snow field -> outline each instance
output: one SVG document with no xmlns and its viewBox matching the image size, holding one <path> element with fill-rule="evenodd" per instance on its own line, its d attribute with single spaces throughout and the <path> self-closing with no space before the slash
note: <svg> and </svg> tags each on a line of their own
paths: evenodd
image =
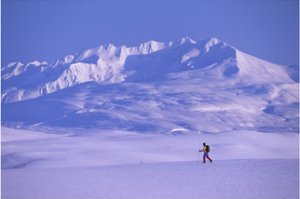
<svg viewBox="0 0 300 199">
<path fill-rule="evenodd" d="M 215 160 L 242 159 L 291 159 L 299 157 L 299 147 L 298 145 L 299 135 L 294 133 L 265 133 L 246 131 L 226 132 L 217 134 L 207 133 L 201 133 L 197 135 L 177 135 L 143 134 L 117 131 L 105 132 L 85 132 L 69 134 L 53 134 L 38 132 L 11 129 L 2 127 L 2 168 L 17 168 L 24 167 L 28 168 L 61 167 L 81 167 L 132 164 L 159 162 L 195 161 L 198 155 L 198 151 L 202 146 L 202 142 L 205 142 L 211 146 L 211 157 Z M 73 132 L 77 132 L 74 128 Z"/>
<path fill-rule="evenodd" d="M 31 169 L 11 169 L 2 171 L 2 180 L 6 182 L 2 184 L 2 197 L 8 199 L 80 199 L 84 198 L 89 199 L 178 199 L 186 198 L 191 199 L 203 199 L 207 198 L 212 199 L 259 199 L 263 198 L 282 199 L 297 199 L 299 195 L 299 183 L 298 179 L 299 173 L 299 161 L 294 159 L 286 160 L 233 160 L 215 161 L 211 164 L 203 164 L 195 162 L 154 163 L 144 164 L 114 166 L 73 168 L 53 168 Z"/>
<path fill-rule="evenodd" d="M 46 133 L 27 130 L 19 130 L 2 127 L 2 198 L 9 199 L 113 199 L 180 199 L 184 198 L 193 199 L 209 198 L 214 199 L 259 199 L 263 198 L 282 199 L 297 199 L 299 194 L 299 134 L 291 133 L 265 133 L 249 131 L 243 131 L 216 133 L 204 133 L 187 135 L 144 134 L 120 131 L 100 132 L 89 132 L 73 129 L 72 133 L 68 132 L 52 134 L 59 131 L 52 129 Z M 210 155 L 215 162 L 203 164 L 198 160 L 198 150 L 204 141 L 211 146 Z"/>
</svg>

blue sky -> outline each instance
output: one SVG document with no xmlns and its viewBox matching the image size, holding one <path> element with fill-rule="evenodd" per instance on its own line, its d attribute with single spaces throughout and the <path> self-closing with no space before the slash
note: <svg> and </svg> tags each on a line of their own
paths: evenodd
<svg viewBox="0 0 300 199">
<path fill-rule="evenodd" d="M 112 43 L 118 45 L 124 44 L 130 46 L 149 40 L 165 41 L 178 40 L 184 36 L 190 36 L 196 40 L 216 37 L 228 43 L 249 54 L 280 64 L 297 64 L 299 53 L 299 20 L 298 15 L 299 9 L 298 0 L 173 0 L 97 0 L 7 0 L 2 0 L 1 9 L 1 35 L 2 65 L 15 61 L 27 62 L 37 60 L 52 62 L 70 53 L 80 52 L 88 48 L 96 47 L 101 44 Z"/>
</svg>

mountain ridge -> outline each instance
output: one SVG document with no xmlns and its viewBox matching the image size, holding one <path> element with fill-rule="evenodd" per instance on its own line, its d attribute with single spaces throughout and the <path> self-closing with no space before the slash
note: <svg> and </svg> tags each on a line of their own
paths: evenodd
<svg viewBox="0 0 300 199">
<path fill-rule="evenodd" d="M 247 65 L 248 55 L 214 37 L 209 39 L 196 41 L 188 37 L 183 37 L 180 41 L 172 42 L 159 42 L 151 40 L 134 47 L 118 46 L 111 44 L 103 45 L 83 51 L 81 54 L 70 54 L 59 60 L 55 64 L 51 65 L 46 62 L 35 61 L 24 64 L 17 62 L 11 63 L 2 69 L 2 101 L 6 103 L 34 98 L 79 84 L 90 81 L 94 81 L 101 84 L 114 83 L 120 83 L 128 80 L 135 81 L 154 80 L 161 73 L 170 73 L 204 68 L 216 63 L 221 63 L 231 58 L 232 63 L 231 66 L 223 66 L 223 76 L 228 78 L 233 77 L 236 73 L 243 72 L 246 76 L 253 72 L 252 67 L 240 68 L 239 63 Z M 280 68 L 281 66 L 269 63 L 273 69 L 269 70 L 271 75 L 280 76 L 285 76 L 283 79 L 288 82 L 288 78 Z M 256 67 L 257 72 L 261 75 L 266 71 L 264 66 L 266 62 L 256 58 L 250 58 L 259 64 L 261 64 L 263 69 Z M 143 64 L 143 69 L 139 66 Z M 252 80 L 256 81 L 257 77 Z M 266 79 L 264 76 L 261 80 Z"/>
<path fill-rule="evenodd" d="M 94 129 L 106 131 L 115 130 L 146 133 L 159 133 L 175 135 L 204 132 L 218 133 L 234 130 L 242 130 L 272 132 L 299 132 L 299 82 L 294 72 L 298 68 L 294 66 L 288 67 L 271 63 L 247 54 L 230 45 L 215 38 L 197 41 L 186 37 L 176 42 L 159 42 L 151 41 L 132 47 L 108 45 L 86 50 L 79 54 L 68 55 L 52 65 L 45 62 L 32 62 L 25 64 L 15 62 L 2 69 L 2 125 L 11 127 L 47 129 L 58 128 L 69 128 Z"/>
</svg>

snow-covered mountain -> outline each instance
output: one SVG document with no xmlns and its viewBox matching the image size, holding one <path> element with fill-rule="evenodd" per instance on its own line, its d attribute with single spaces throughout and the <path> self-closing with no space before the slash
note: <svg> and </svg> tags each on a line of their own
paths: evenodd
<svg viewBox="0 0 300 199">
<path fill-rule="evenodd" d="M 123 46 L 117 47 L 112 44 L 106 45 L 102 45 L 97 48 L 89 49 L 80 54 L 68 55 L 52 65 L 45 62 L 34 61 L 26 64 L 18 62 L 11 63 L 2 68 L 2 98 L 3 102 L 11 102 L 34 98 L 83 83 L 92 81 L 105 84 L 110 83 L 130 82 L 156 80 L 160 77 L 164 77 L 171 73 L 203 69 L 199 74 L 199 78 L 210 77 L 210 81 L 220 81 L 229 78 L 234 79 L 236 83 L 250 84 L 263 82 L 270 83 L 291 82 L 289 76 L 284 71 L 284 67 L 266 62 L 248 55 L 215 38 L 204 40 L 197 42 L 188 37 L 182 38 L 180 42 L 172 42 L 164 43 L 153 41 L 143 43 L 136 47 L 129 47 Z"/>
<path fill-rule="evenodd" d="M 76 54 L 70 54 L 53 64 L 45 62 L 36 61 L 25 64 L 18 62 L 11 63 L 2 68 L 2 124 L 10 125 L 74 127 L 110 129 L 114 128 L 146 132 L 164 132 L 175 133 L 204 131 L 217 132 L 235 129 L 257 129 L 267 131 L 287 131 L 298 132 L 298 109 L 299 103 L 298 96 L 299 78 L 295 73 L 298 67 L 291 67 L 274 64 L 252 56 L 245 53 L 216 38 L 196 41 L 186 36 L 179 41 L 171 42 L 163 42 L 149 41 L 134 47 L 104 45 Z"/>
</svg>

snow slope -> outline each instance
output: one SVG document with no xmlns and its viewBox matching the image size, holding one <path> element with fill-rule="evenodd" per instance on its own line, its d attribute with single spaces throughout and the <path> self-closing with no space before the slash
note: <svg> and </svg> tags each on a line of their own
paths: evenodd
<svg viewBox="0 0 300 199">
<path fill-rule="evenodd" d="M 171 77 L 175 80 L 150 83 L 126 83 L 100 86 L 92 82 L 79 85 L 48 95 L 34 99 L 2 104 L 2 124 L 13 127 L 48 128 L 93 128 L 105 130 L 116 129 L 127 131 L 150 133 L 176 133 L 178 129 L 182 129 L 177 133 L 218 132 L 237 129 L 284 132 L 298 132 L 298 109 L 299 105 L 298 96 L 298 84 L 289 84 L 271 85 L 267 84 L 235 87 L 225 87 L 221 84 L 199 82 L 196 74 L 177 74 Z"/>
<path fill-rule="evenodd" d="M 54 64 L 36 61 L 25 64 L 17 62 L 9 64 L 2 68 L 2 125 L 13 127 L 32 128 L 40 130 L 51 128 L 93 128 L 105 130 L 118 130 L 148 133 L 160 133 L 173 134 L 207 132 L 221 132 L 231 130 L 274 131 L 279 132 L 298 132 L 299 85 L 293 72 L 297 69 L 271 63 L 244 53 L 226 43 L 215 38 L 196 41 L 187 37 L 175 42 L 163 42 L 149 41 L 134 47 L 107 45 L 102 45 L 96 48 L 89 49 L 79 54 L 68 55 Z"/>
<path fill-rule="evenodd" d="M 299 84 L 295 75 L 296 67 L 289 67 L 277 65 L 254 57 L 242 52 L 226 43 L 214 38 L 197 41 L 187 37 L 175 42 L 161 42 L 151 41 L 143 43 L 135 47 L 117 46 L 110 44 L 87 50 L 79 54 L 68 55 L 54 64 L 36 61 L 25 64 L 15 62 L 2 67 L 2 125 L 16 127 L 37 127 L 41 128 L 56 127 L 67 128 L 71 127 L 84 128 L 96 128 L 105 130 L 117 128 L 127 131 L 164 133 L 203 132 L 221 132 L 227 130 L 245 129 L 250 130 L 292 132 L 298 132 Z"/>
</svg>

